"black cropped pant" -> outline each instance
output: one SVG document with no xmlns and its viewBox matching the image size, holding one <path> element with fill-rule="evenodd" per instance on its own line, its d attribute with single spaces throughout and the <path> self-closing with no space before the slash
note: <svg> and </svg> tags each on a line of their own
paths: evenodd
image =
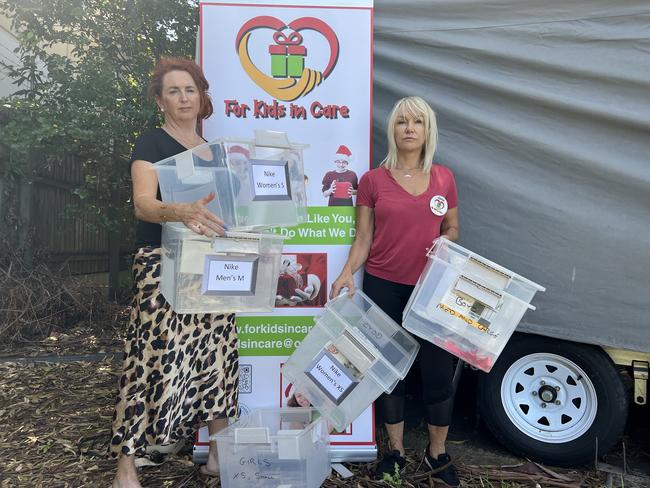
<svg viewBox="0 0 650 488">
<path fill-rule="evenodd" d="M 430 342 L 415 337 L 421 345 L 416 359 L 419 363 L 420 367 L 423 396 L 423 400 L 426 410 L 428 424 L 436 426 L 448 426 L 451 421 L 454 394 L 453 379 L 454 371 L 453 356 Z M 364 293 L 372 300 L 390 317 L 398 324 L 402 325 L 402 315 L 414 286 L 397 283 L 379 278 L 366 272 L 364 275 L 363 288 Z M 404 420 L 405 386 L 405 380 L 401 380 L 391 394 L 382 394 L 376 402 L 377 407 L 385 422 L 389 424 L 395 424 Z"/>
</svg>

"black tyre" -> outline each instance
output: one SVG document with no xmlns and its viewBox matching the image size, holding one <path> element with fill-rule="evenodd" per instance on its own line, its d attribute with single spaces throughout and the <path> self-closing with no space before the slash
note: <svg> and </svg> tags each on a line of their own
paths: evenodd
<svg viewBox="0 0 650 488">
<path fill-rule="evenodd" d="M 514 453 L 543 463 L 560 466 L 572 466 L 594 462 L 597 437 L 599 456 L 608 451 L 622 435 L 628 411 L 628 396 L 616 366 L 601 348 L 526 334 L 515 334 L 489 374 L 481 374 L 479 378 L 479 407 L 489 429 L 502 445 Z"/>
</svg>

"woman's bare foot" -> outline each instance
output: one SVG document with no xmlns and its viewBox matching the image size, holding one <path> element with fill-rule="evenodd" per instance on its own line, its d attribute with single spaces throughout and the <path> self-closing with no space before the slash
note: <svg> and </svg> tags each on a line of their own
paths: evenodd
<svg viewBox="0 0 650 488">
<path fill-rule="evenodd" d="M 134 456 L 121 455 L 119 459 L 116 474 L 112 484 L 112 488 L 142 488 L 142 486 L 139 482 L 137 472 L 135 465 L 135 460 Z"/>
<path fill-rule="evenodd" d="M 207 462 L 201 469 L 201 473 L 208 475 L 214 475 L 218 474 L 219 470 L 219 466 L 218 455 L 217 449 L 216 442 L 210 440 L 210 445 Z"/>
<path fill-rule="evenodd" d="M 137 477 L 133 478 L 121 477 L 116 476 L 114 479 L 112 484 L 112 488 L 143 488 L 139 481 Z"/>
<path fill-rule="evenodd" d="M 219 471 L 219 463 L 216 436 L 218 433 L 228 426 L 228 418 L 220 418 L 218 419 L 214 419 L 207 422 L 209 434 L 209 449 L 207 463 L 200 468 L 200 472 L 205 475 L 212 476 L 218 475 Z"/>
</svg>

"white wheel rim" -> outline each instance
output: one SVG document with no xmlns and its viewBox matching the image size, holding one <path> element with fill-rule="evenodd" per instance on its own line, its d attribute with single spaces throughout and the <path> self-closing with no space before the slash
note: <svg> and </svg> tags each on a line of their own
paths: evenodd
<svg viewBox="0 0 650 488">
<path fill-rule="evenodd" d="M 501 385 L 501 401 L 508 418 L 521 432 L 536 440 L 549 443 L 567 443 L 582 436 L 592 425 L 597 411 L 597 396 L 594 386 L 585 372 L 575 363 L 561 356 L 543 353 L 537 353 L 522 357 L 507 369 Z"/>
</svg>

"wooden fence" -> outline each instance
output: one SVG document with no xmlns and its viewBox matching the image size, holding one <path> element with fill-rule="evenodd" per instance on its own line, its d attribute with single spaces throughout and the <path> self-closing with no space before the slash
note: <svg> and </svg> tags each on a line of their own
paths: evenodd
<svg viewBox="0 0 650 488">
<path fill-rule="evenodd" d="M 62 161 L 54 161 L 44 157 L 35 162 L 32 176 L 9 182 L 0 175 L 0 233 L 7 244 L 20 250 L 29 262 L 37 253 L 55 268 L 66 264 L 73 274 L 109 273 L 109 232 L 99 225 L 102 216 L 73 211 L 84 203 L 73 191 L 83 183 L 84 175 L 83 162 L 73 156 L 69 156 Z M 118 242 L 119 250 L 119 268 L 127 268 L 128 255 L 132 248 L 127 239 L 130 234 L 129 229 L 120 229 Z M 0 158 L 8 158 L 7 151 L 0 147 Z"/>
</svg>

